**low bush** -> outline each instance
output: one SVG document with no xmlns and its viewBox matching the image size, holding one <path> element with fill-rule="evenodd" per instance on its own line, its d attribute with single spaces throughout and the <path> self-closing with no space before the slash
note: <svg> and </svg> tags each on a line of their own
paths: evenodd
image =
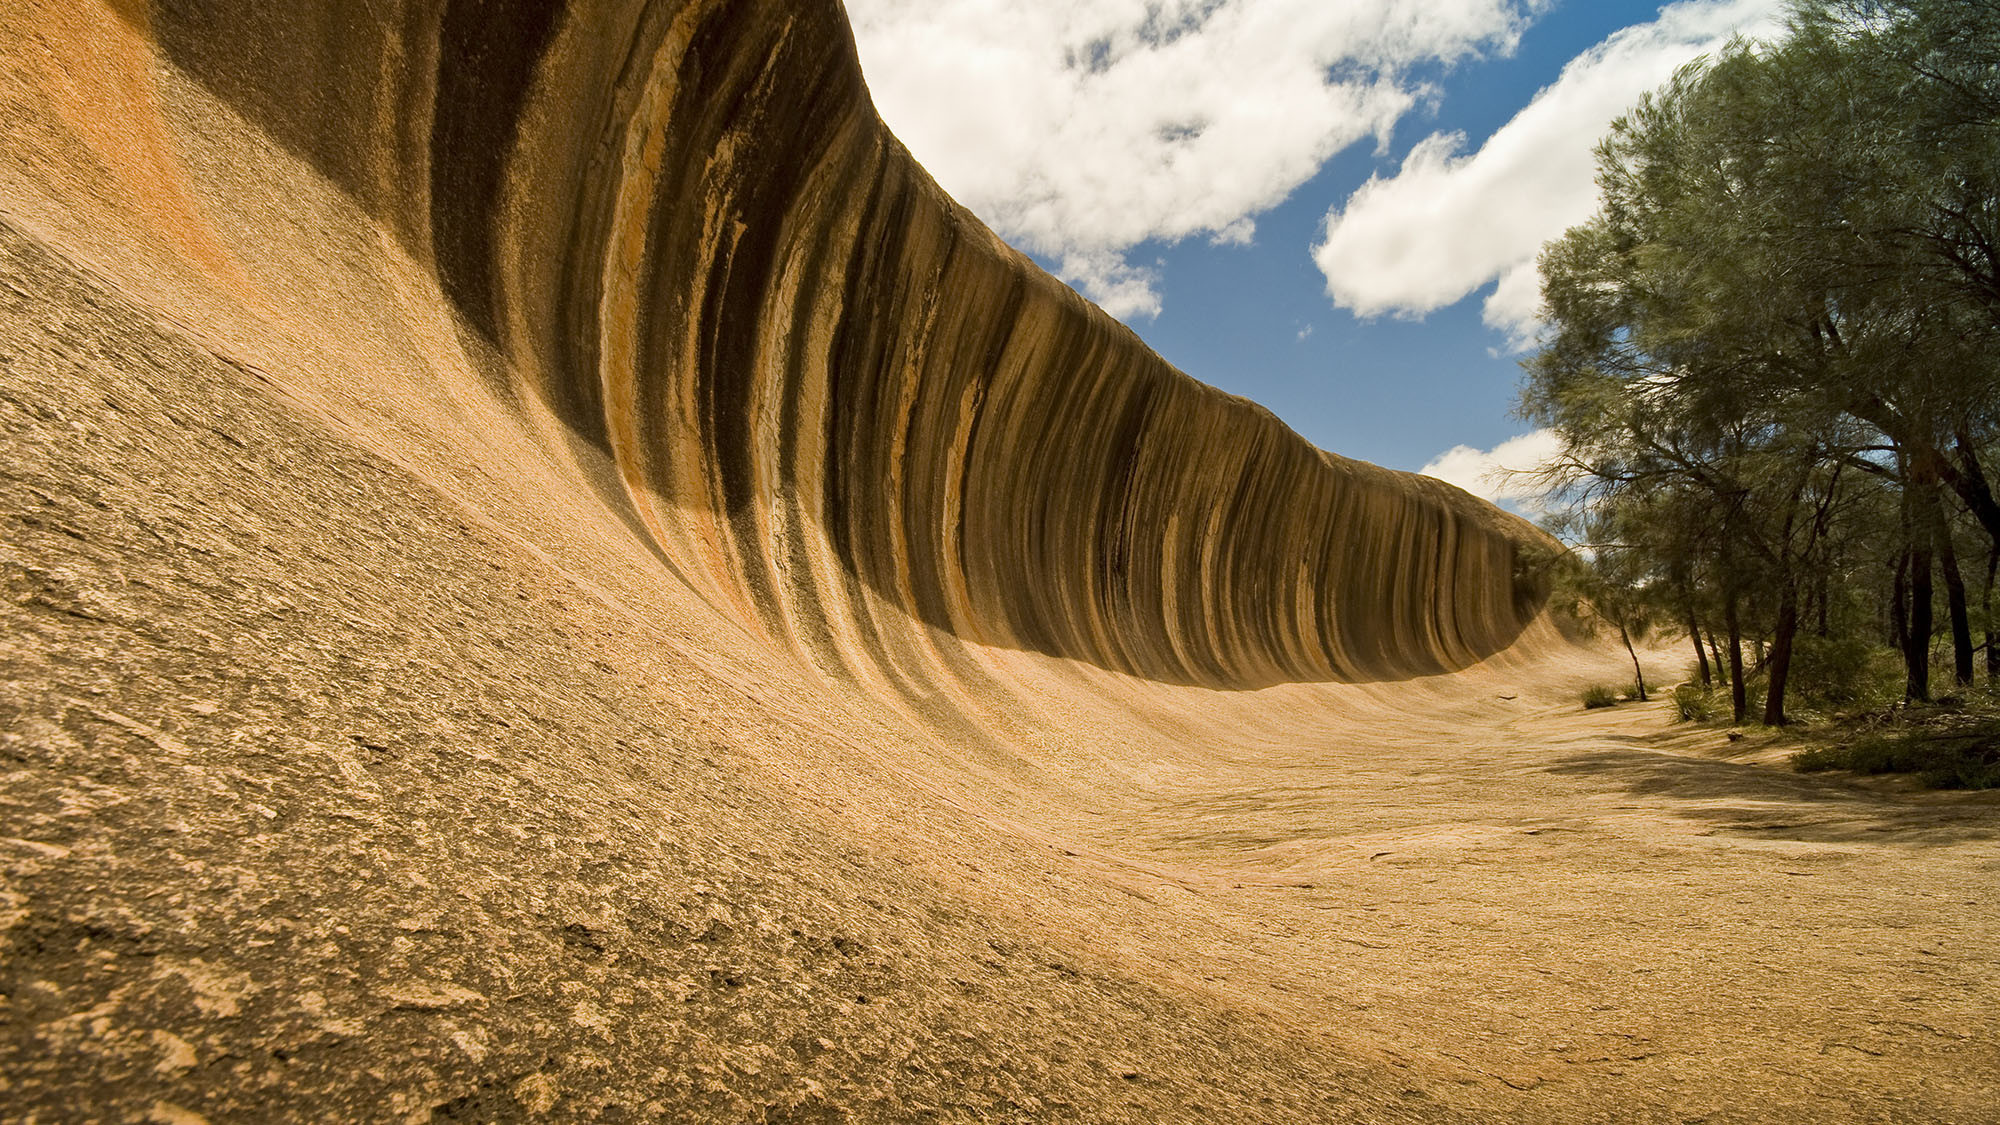
<svg viewBox="0 0 2000 1125">
<path fill-rule="evenodd" d="M 1888 706 L 1902 695 L 1902 669 L 1899 655 L 1887 647 L 1859 638 L 1824 638 L 1806 634 L 1798 638 L 1790 671 L 1794 697 L 1805 705 L 1837 711 Z"/>
<path fill-rule="evenodd" d="M 1581 694 L 1581 700 L 1585 709 L 1593 709 L 1613 706 L 1619 702 L 1619 695 L 1615 689 L 1601 684 L 1594 684 L 1585 688 Z"/>
<path fill-rule="evenodd" d="M 1678 722 L 1706 722 L 1714 719 L 1717 711 L 1715 695 L 1711 690 L 1694 683 L 1683 683 L 1673 689 L 1672 698 Z"/>
<path fill-rule="evenodd" d="M 1981 716 L 1968 722 L 1926 723 L 1867 734 L 1848 744 L 1808 748 L 1792 756 L 1793 767 L 1802 773 L 1840 769 L 1867 775 L 1912 774 L 1925 786 L 1937 789 L 2000 789 L 2000 718 Z"/>
</svg>

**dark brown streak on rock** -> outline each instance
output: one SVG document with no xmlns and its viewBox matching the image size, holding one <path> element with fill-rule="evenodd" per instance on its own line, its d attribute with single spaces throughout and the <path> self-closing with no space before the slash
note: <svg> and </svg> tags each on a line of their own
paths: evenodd
<svg viewBox="0 0 2000 1125">
<path fill-rule="evenodd" d="M 935 693 L 934 678 L 979 676 L 967 659 L 923 639 L 926 628 L 1170 682 L 1248 689 L 1288 681 L 1397 679 L 1460 668 L 1509 645 L 1541 606 L 1514 550 L 1533 530 L 1440 484 L 1322 455 L 1264 410 L 1192 381 L 1145 348 L 1135 335 L 1008 249 L 940 191 L 873 114 L 843 11 L 830 0 L 611 0 L 588 6 L 549 0 L 310 0 L 274 7 L 257 0 L 160 0 L 149 21 L 165 56 L 343 189 L 434 269 L 498 389 L 539 393 L 600 466 L 585 471 L 673 573 L 715 604 L 748 606 L 759 627 L 828 667 L 872 665 L 913 698 Z M 613 219 L 638 174 L 649 203 L 629 325 L 604 324 L 606 268 L 620 261 Z M 614 451 L 604 396 L 607 331 L 633 343 L 637 448 Z M 625 493 L 624 479 L 643 480 L 666 519 L 715 529 L 679 545 L 653 538 Z M 640 119 L 663 50 L 674 84 L 661 122 Z M 428 154 L 411 151 L 380 122 L 429 120 Z M 819 541 L 846 576 L 828 583 L 811 564 Z M 658 143 L 643 169 L 627 160 L 630 140 Z M 824 426 L 812 463 L 802 461 L 801 430 Z M 677 402 L 693 403 L 692 433 L 677 437 Z M 862 651 L 843 652 L 842 620 Z"/>
<path fill-rule="evenodd" d="M 440 283 L 455 305 L 490 341 L 496 337 L 493 280 L 493 224 L 518 122 L 541 56 L 555 30 L 561 7 L 541 0 L 448 0 L 442 19 L 431 156 L 431 233 Z"/>
</svg>

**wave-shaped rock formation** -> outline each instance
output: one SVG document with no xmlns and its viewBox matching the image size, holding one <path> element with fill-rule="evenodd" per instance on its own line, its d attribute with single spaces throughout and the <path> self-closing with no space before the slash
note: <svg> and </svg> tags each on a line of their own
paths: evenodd
<svg viewBox="0 0 2000 1125">
<path fill-rule="evenodd" d="M 877 119 L 835 0 L 8 0 L 0 25 L 0 520 L 0 1116 L 30 1120 L 1580 1120 L 1723 1119 L 1751 1057 L 1771 1062 L 1757 1104 L 1819 1114 L 1826 1083 L 1887 1074 L 1990 1075 L 1991 989 L 1848 974 L 1845 948 L 1801 939 L 1794 873 L 1725 863 L 1612 759 L 1556 773 L 1521 725 L 1563 711 L 1587 662 L 1541 614 L 1533 528 L 1446 485 L 1321 453 L 1260 408 L 1185 377 L 949 200 Z M 1926 994 L 1941 1035 L 1827 1060 L 1841 1014 L 1872 996 Z M 1991 876 L 1939 834 L 1919 884 L 1872 869 L 1842 893 L 1976 898 Z M 1927 941 L 1971 975 L 2000 960 L 1991 932 L 1941 926 Z M 1923 1117 L 1980 1121 L 1984 1100 L 1925 1078 Z M 1686 892 L 1654 902 L 1633 889 L 1666 866 Z M 1785 974 L 1713 974 L 1794 947 Z M 1853 924 L 1886 928 L 1914 907 L 1899 897 Z M 1739 913 L 1701 930 L 1686 917 L 1725 900 Z"/>
<path fill-rule="evenodd" d="M 1316 452 L 1262 410 L 1183 377 L 949 201 L 876 119 L 834 0 L 3 0 L 0 55 L 0 1117 L 27 1122 L 506 1121 L 1928 1121 L 1988 1125 L 2000 1076 L 2000 985 L 1990 806 L 1916 803 L 1744 765 L 1659 752 L 1630 737 L 1644 711 L 1578 711 L 1575 689 L 1630 673 L 1624 657 L 1569 645 L 1537 607 L 1533 529 L 1444 485 Z"/>
<path fill-rule="evenodd" d="M 1538 607 L 1515 562 L 1526 528 L 1449 487 L 1320 453 L 1260 408 L 1181 376 L 1127 330 L 1003 244 L 938 188 L 874 115 L 843 13 L 834 2 L 442 2 L 161 2 L 137 16 L 171 60 L 334 181 L 433 270 L 501 392 L 543 399 L 580 442 L 608 454 L 607 491 L 685 580 L 831 667 L 870 662 L 921 691 L 935 657 L 905 639 L 910 618 L 957 639 L 1037 651 L 1155 680 L 1236 688 L 1297 681 L 1393 679 L 1463 667 L 1507 645 Z"/>
</svg>

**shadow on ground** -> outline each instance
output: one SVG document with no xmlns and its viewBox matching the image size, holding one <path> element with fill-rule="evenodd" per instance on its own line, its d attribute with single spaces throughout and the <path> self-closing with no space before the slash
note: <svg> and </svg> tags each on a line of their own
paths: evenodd
<svg viewBox="0 0 2000 1125">
<path fill-rule="evenodd" d="M 2000 797 L 1987 794 L 1931 793 L 1896 794 L 1867 790 L 1839 777 L 1797 774 L 1768 766 L 1723 761 L 1643 749 L 1608 749 L 1573 755 L 1550 767 L 1552 774 L 1589 777 L 1657 803 L 1665 811 L 1724 830 L 1767 838 L 1819 843 L 1864 842 L 1931 846 L 2000 838 Z M 1612 735 L 1606 740 L 1642 744 L 1646 739 Z"/>
</svg>

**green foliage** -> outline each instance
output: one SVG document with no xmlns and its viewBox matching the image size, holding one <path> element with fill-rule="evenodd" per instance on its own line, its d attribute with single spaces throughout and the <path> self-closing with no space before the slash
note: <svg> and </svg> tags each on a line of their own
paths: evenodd
<svg viewBox="0 0 2000 1125">
<path fill-rule="evenodd" d="M 1715 692 L 1694 683 L 1682 683 L 1674 688 L 1672 695 L 1677 721 L 1686 722 L 1708 722 L 1714 720 L 1719 712 Z"/>
<path fill-rule="evenodd" d="M 1879 709 L 1900 700 L 1902 690 L 1900 657 L 1892 650 L 1863 636 L 1821 637 L 1808 635 L 1798 638 L 1792 669 L 1802 697 L 1811 705 L 1829 710 Z"/>
<path fill-rule="evenodd" d="M 1591 684 L 1583 690 L 1580 697 L 1584 709 L 1594 709 L 1615 706 L 1620 700 L 1620 696 L 1616 689 L 1602 684 Z"/>
<path fill-rule="evenodd" d="M 1903 706 L 1857 717 L 1816 734 L 1822 743 L 1793 755 L 1792 763 L 1801 772 L 1848 770 L 1866 775 L 1907 774 L 1929 787 L 1943 789 L 2000 789 L 2000 696 L 1987 689 L 1932 704 Z"/>
<path fill-rule="evenodd" d="M 1867 736 L 1847 745 L 1816 747 L 1794 754 L 1791 762 L 1799 772 L 1847 770 L 1866 775 L 1913 774 L 1925 786 L 1936 789 L 2000 789 L 2000 723 L 1990 719 L 1976 727 L 1945 733 L 1922 731 L 1898 731 Z"/>
<path fill-rule="evenodd" d="M 2000 53 L 2000 0 L 1799 0 L 1785 37 L 1773 43 L 1738 42 L 1689 66 L 1618 120 L 1597 151 L 1602 209 L 1542 251 L 1544 346 L 1526 362 L 1521 414 L 1559 434 L 1564 448 L 1545 479 L 1576 510 L 1558 530 L 1587 549 L 1590 586 L 1582 597 L 1605 618 L 1740 636 L 1754 655 L 1730 687 L 1744 698 L 1764 694 L 1766 722 L 1785 722 L 1787 693 L 1813 709 L 1876 707 L 1895 693 L 1879 641 L 1907 637 L 1909 690 L 1920 695 L 1934 615 L 1925 596 L 1936 550 L 1954 608 L 1963 605 L 1947 545 L 1968 518 L 2000 546 L 2000 511 L 1988 462 L 2000 442 Z M 1960 627 L 1954 641 L 1963 660 L 1970 644 Z"/>
</svg>

